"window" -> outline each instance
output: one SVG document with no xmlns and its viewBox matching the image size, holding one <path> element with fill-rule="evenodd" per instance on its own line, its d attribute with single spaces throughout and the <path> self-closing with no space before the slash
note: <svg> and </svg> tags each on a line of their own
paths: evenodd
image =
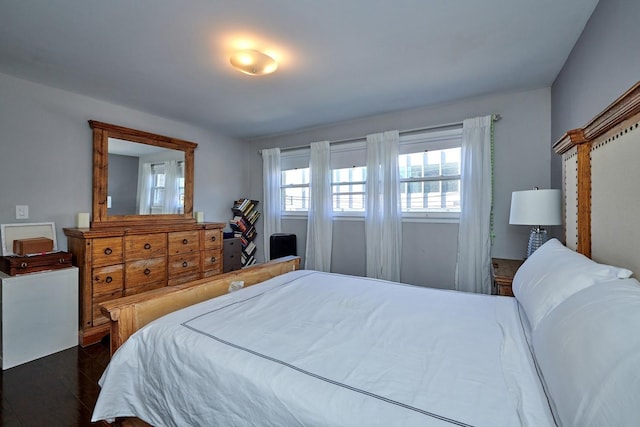
<svg viewBox="0 0 640 427">
<path fill-rule="evenodd" d="M 400 194 L 402 210 L 405 217 L 424 218 L 459 218 L 460 205 L 461 144 L 462 136 L 461 128 L 401 135 L 399 148 Z M 364 214 L 366 204 L 366 145 L 363 140 L 349 144 L 342 144 L 331 147 L 333 212 L 339 215 Z M 309 203 L 309 149 L 301 149 L 282 154 L 282 171 L 281 194 L 283 214 L 307 213 Z"/>
<path fill-rule="evenodd" d="M 355 166 L 347 168 L 332 169 L 332 187 L 333 211 L 337 213 L 358 212 L 364 212 L 365 208 L 366 167 L 362 166 Z M 282 175 L 281 197 L 283 205 L 282 211 L 286 213 L 307 212 L 309 204 L 309 167 L 297 169 L 283 170 Z"/>
<path fill-rule="evenodd" d="M 338 215 L 363 214 L 365 209 L 366 161 L 365 140 L 361 140 L 331 147 L 331 163 L 333 211 Z M 293 215 L 307 212 L 309 204 L 309 181 L 310 177 L 309 164 L 309 149 L 300 149 L 283 153 L 281 157 L 281 191 L 282 213 Z"/>
<path fill-rule="evenodd" d="M 165 213 L 165 196 L 167 184 L 167 176 L 164 163 L 153 163 L 151 166 L 152 182 L 150 194 L 151 200 L 151 209 L 152 213 Z M 179 213 L 183 213 L 184 209 L 185 186 L 184 171 L 184 162 L 177 162 L 177 175 L 175 178 L 177 181 L 179 203 Z"/>
<path fill-rule="evenodd" d="M 281 182 L 281 193 L 282 211 L 291 213 L 300 212 L 307 212 L 309 201 L 309 167 L 284 170 L 282 171 Z"/>
<path fill-rule="evenodd" d="M 453 129 L 420 133 L 401 137 L 399 163 L 401 187 L 400 192 L 402 210 L 405 217 L 458 218 L 460 211 L 460 185 L 462 129 Z"/>
</svg>

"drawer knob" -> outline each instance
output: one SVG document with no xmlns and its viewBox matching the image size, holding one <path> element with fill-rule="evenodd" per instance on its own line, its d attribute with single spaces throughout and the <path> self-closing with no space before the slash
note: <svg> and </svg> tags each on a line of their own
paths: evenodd
<svg viewBox="0 0 640 427">
<path fill-rule="evenodd" d="M 183 245 L 184 244 L 188 244 L 188 238 L 187 240 L 186 238 L 182 240 Z"/>
<path fill-rule="evenodd" d="M 111 283 L 113 280 L 114 279 L 110 276 L 107 276 L 105 280 L 106 283 Z"/>
<path fill-rule="evenodd" d="M 144 270 L 144 274 L 147 276 L 149 276 L 151 274 L 151 270 L 147 268 Z"/>
<path fill-rule="evenodd" d="M 113 251 L 112 250 L 111 248 L 105 248 L 104 253 L 107 255 L 111 255 Z"/>
<path fill-rule="evenodd" d="M 60 264 L 64 264 L 65 263 L 65 259 L 64 258 L 60 258 L 59 261 Z"/>
<path fill-rule="evenodd" d="M 22 262 L 20 265 L 21 268 L 26 268 L 28 264 L 26 263 L 28 262 Z"/>
<path fill-rule="evenodd" d="M 147 250 L 151 248 L 151 244 L 149 243 L 145 243 L 144 248 L 145 249 Z"/>
<path fill-rule="evenodd" d="M 187 266 L 188 268 L 188 262 L 184 261 L 182 264 L 182 266 L 186 268 Z"/>
<path fill-rule="evenodd" d="M 216 262 L 216 257 L 214 256 L 211 257 L 211 262 L 214 263 Z"/>
<path fill-rule="evenodd" d="M 216 241 L 216 236 L 215 235 L 211 237 L 211 241 Z"/>
</svg>

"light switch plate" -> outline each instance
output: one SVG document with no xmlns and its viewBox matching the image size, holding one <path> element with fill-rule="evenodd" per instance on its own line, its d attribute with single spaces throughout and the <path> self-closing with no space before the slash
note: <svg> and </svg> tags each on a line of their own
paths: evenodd
<svg viewBox="0 0 640 427">
<path fill-rule="evenodd" d="M 16 219 L 28 219 L 29 217 L 29 209 L 28 205 L 16 205 Z"/>
</svg>

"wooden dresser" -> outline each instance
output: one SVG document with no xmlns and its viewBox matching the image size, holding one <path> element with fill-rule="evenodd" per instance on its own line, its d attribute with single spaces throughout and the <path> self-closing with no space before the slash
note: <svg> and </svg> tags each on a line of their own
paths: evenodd
<svg viewBox="0 0 640 427">
<path fill-rule="evenodd" d="M 512 285 L 513 279 L 517 271 L 524 261 L 522 260 L 492 258 L 492 263 L 494 283 L 494 291 L 497 295 L 513 297 Z"/>
<path fill-rule="evenodd" d="M 81 345 L 85 346 L 96 343 L 109 333 L 108 319 L 101 314 L 98 304 L 105 301 L 162 287 L 176 285 L 202 278 L 221 274 L 223 269 L 222 223 L 190 223 L 171 225 L 139 225 L 126 227 L 64 228 L 68 241 L 68 251 L 73 254 L 73 264 L 79 268 L 80 327 L 79 340 Z"/>
</svg>

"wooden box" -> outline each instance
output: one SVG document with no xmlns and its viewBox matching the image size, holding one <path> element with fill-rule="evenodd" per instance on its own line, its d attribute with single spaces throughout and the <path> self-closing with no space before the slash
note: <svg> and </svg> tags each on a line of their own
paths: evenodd
<svg viewBox="0 0 640 427">
<path fill-rule="evenodd" d="M 42 254 L 54 251 L 53 250 L 53 240 L 48 238 L 42 237 L 34 237 L 36 238 L 17 239 L 13 241 L 13 250 L 14 254 L 25 256 L 23 255 Z"/>
<path fill-rule="evenodd" d="M 27 256 L 2 256 L 0 259 L 0 270 L 11 276 L 36 272 L 67 268 L 72 266 L 72 254 L 63 251 L 41 255 Z"/>
<path fill-rule="evenodd" d="M 32 254 L 30 252 L 18 253 L 14 250 L 18 248 L 14 242 L 17 240 L 28 240 L 36 238 L 46 238 L 52 240 L 52 248 L 48 250 L 53 253 L 58 251 L 55 227 L 55 223 L 51 222 L 45 223 L 27 223 L 5 224 L 0 224 L 0 232 L 2 251 L 2 255 L 6 256 Z M 35 251 L 34 254 L 39 254 L 43 251 Z"/>
</svg>

